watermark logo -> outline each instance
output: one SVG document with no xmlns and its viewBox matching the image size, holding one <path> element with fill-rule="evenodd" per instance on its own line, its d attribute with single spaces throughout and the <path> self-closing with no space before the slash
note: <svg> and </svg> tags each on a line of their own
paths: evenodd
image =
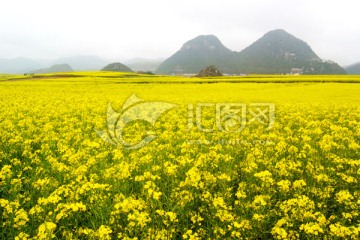
<svg viewBox="0 0 360 240">
<path fill-rule="evenodd" d="M 254 103 L 250 104 L 238 103 L 199 103 L 194 106 L 193 104 L 188 104 L 188 130 L 189 130 L 196 126 L 200 131 L 205 132 L 213 132 L 215 128 L 209 127 L 207 128 L 203 126 L 203 122 L 204 118 L 203 110 L 213 111 L 215 119 L 215 124 L 218 131 L 225 132 L 239 132 L 243 130 L 247 124 L 250 124 L 256 122 L 260 123 L 262 125 L 266 125 L 268 130 L 272 128 L 275 122 L 275 105 L 272 103 Z"/>
<path fill-rule="evenodd" d="M 250 146 L 260 145 L 264 146 L 273 145 L 274 143 L 273 141 L 269 140 L 256 139 L 252 140 L 238 139 L 220 139 L 216 140 L 198 139 L 190 139 L 192 140 L 187 140 L 186 143 L 190 145 L 222 145 L 241 146 L 247 146 L 252 145 Z"/>
<path fill-rule="evenodd" d="M 107 113 L 107 130 L 103 131 L 96 130 L 98 136 L 105 141 L 113 145 L 122 146 L 126 149 L 138 149 L 146 145 L 156 138 L 155 132 L 150 131 L 146 132 L 146 136 L 140 142 L 132 143 L 127 142 L 123 137 L 124 131 L 125 126 L 131 122 L 139 120 L 148 122 L 153 126 L 159 117 L 166 111 L 176 106 L 177 105 L 169 103 L 163 102 L 145 102 L 140 99 L 134 94 L 127 99 L 119 113 L 113 110 L 110 103 L 108 104 Z"/>
<path fill-rule="evenodd" d="M 231 133 L 236 133 L 241 131 L 248 125 L 255 123 L 262 125 L 267 126 L 266 130 L 271 129 L 275 122 L 275 105 L 272 103 L 253 103 L 249 104 L 241 103 L 198 103 L 196 104 L 188 104 L 187 129 L 189 131 L 195 127 L 202 132 L 209 133 L 216 131 Z M 126 140 L 125 128 L 130 122 L 141 121 L 146 122 L 153 126 L 163 113 L 178 105 L 165 102 L 147 102 L 140 99 L 134 94 L 126 100 L 120 112 L 116 113 L 109 102 L 107 110 L 107 130 L 100 131 L 96 131 L 99 136 L 105 141 L 113 145 L 121 146 L 126 149 L 138 149 L 145 146 L 157 137 L 155 132 L 142 129 L 138 132 L 146 132 L 140 141 L 141 136 L 130 142 Z M 196 140 L 190 140 L 190 144 L 205 144 Z M 226 140 L 220 144 L 234 144 Z M 234 143 L 239 144 L 239 140 L 234 140 Z M 131 129 L 134 125 L 129 125 Z"/>
</svg>

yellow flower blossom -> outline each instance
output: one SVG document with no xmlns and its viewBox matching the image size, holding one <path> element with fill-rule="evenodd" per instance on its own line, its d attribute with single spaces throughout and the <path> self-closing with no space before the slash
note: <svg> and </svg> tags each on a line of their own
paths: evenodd
<svg viewBox="0 0 360 240">
<path fill-rule="evenodd" d="M 39 226 L 37 235 L 37 239 L 47 239 L 54 238 L 55 236 L 53 233 L 57 226 L 55 223 L 51 222 L 45 222 Z"/>
</svg>

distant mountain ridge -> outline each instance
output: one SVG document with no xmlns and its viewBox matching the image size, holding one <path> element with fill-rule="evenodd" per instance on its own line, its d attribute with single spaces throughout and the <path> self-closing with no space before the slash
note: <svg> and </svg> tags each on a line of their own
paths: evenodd
<svg viewBox="0 0 360 240">
<path fill-rule="evenodd" d="M 353 64 L 349 66 L 345 67 L 346 72 L 349 74 L 360 74 L 360 62 Z"/>
<path fill-rule="evenodd" d="M 51 67 L 53 65 L 57 65 L 66 63 L 66 64 L 70 65 L 72 69 L 76 71 L 87 70 L 99 70 L 109 63 L 109 62 L 100 58 L 96 56 L 90 56 L 92 55 L 86 56 L 80 55 L 78 56 L 70 57 L 55 59 L 56 60 L 44 59 L 35 60 L 33 59 L 20 57 L 11 59 L 0 59 L 0 72 L 7 73 L 21 74 L 30 72 Z"/>
<path fill-rule="evenodd" d="M 136 71 L 150 71 L 159 74 L 197 74 L 201 69 L 214 64 L 222 73 L 233 74 L 247 74 L 251 73 L 268 74 L 281 74 L 293 72 L 292 69 L 297 69 L 296 72 L 301 72 L 305 74 L 346 74 L 345 70 L 335 62 L 322 60 L 311 48 L 308 44 L 283 30 L 278 29 L 269 32 L 249 46 L 240 52 L 233 51 L 224 46 L 216 36 L 212 35 L 201 35 L 193 39 L 186 42 L 179 50 L 166 60 L 160 61 L 141 59 L 134 59 L 126 63 L 130 68 Z M 99 70 L 110 63 L 109 62 L 96 56 L 79 56 L 60 58 L 55 60 L 43 59 L 34 60 L 27 58 L 0 59 L 0 72 L 7 73 L 25 73 L 41 69 L 45 69 L 53 65 L 66 63 L 75 71 Z M 359 66 L 348 66 L 346 71 L 352 74 L 360 74 Z"/>
<path fill-rule="evenodd" d="M 230 49 L 226 48 L 216 36 L 212 35 L 201 35 L 185 43 L 181 48 L 181 49 L 174 54 L 163 62 L 156 71 L 156 73 L 163 74 L 168 74 L 175 73 L 179 74 L 188 73 L 198 73 L 202 69 L 210 65 L 214 65 L 221 69 L 221 71 L 226 72 L 232 72 L 232 68 L 234 67 L 234 59 L 235 55 Z"/>
<path fill-rule="evenodd" d="M 106 71 L 123 72 L 132 72 L 134 71 L 127 66 L 121 63 L 117 62 L 115 63 L 113 63 L 109 64 L 100 70 L 102 71 Z"/>
<path fill-rule="evenodd" d="M 222 44 L 218 38 L 212 35 L 201 35 L 185 43 L 180 50 L 163 62 L 155 72 L 159 74 L 169 74 L 196 73 L 208 65 L 216 65 L 222 72 L 231 74 L 250 73 L 270 74 L 283 73 L 290 73 L 293 68 L 302 69 L 305 74 L 345 74 L 344 69 L 337 64 L 331 61 L 324 61 L 316 55 L 307 43 L 297 38 L 283 30 L 279 29 L 269 32 L 249 46 L 240 52 L 231 51 Z"/>
<path fill-rule="evenodd" d="M 53 65 L 48 68 L 39 69 L 31 72 L 32 73 L 38 74 L 43 73 L 48 73 L 65 72 L 71 72 L 75 71 L 71 68 L 71 66 L 67 64 L 56 64 L 54 65 Z"/>
<path fill-rule="evenodd" d="M 337 64 L 330 61 L 324 61 L 316 55 L 316 54 L 306 42 L 297 38 L 283 30 L 279 29 L 269 32 L 239 53 L 237 57 L 238 69 L 239 72 L 248 73 L 259 73 L 263 74 L 284 73 L 290 73 L 292 68 L 303 69 L 304 74 L 331 74 L 336 73 L 343 74 L 346 72 Z"/>
<path fill-rule="evenodd" d="M 129 67 L 133 70 L 135 71 L 139 71 L 148 72 L 146 71 L 154 72 L 157 70 L 160 65 L 164 60 L 165 59 L 155 59 L 137 58 L 133 58 L 135 59 L 131 59 L 124 61 L 124 64 Z"/>
<path fill-rule="evenodd" d="M 6 59 L 0 59 L 0 72 L 7 73 L 15 74 L 18 73 L 24 73 L 32 71 L 36 69 L 42 68 L 46 66 L 32 59 L 19 57 L 20 58 Z"/>
<path fill-rule="evenodd" d="M 99 70 L 109 63 L 109 62 L 100 58 L 96 56 L 88 55 L 79 55 L 79 56 L 60 58 L 54 61 L 54 64 L 59 64 L 66 63 L 70 65 L 73 69 L 77 71 L 86 70 Z"/>
</svg>

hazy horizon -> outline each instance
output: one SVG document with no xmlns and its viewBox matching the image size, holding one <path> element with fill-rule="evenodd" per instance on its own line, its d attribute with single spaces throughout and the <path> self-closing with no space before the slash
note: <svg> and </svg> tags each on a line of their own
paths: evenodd
<svg viewBox="0 0 360 240">
<path fill-rule="evenodd" d="M 198 1 L 194 2 L 187 0 L 175 3 L 166 0 L 121 2 L 110 0 L 100 1 L 96 0 L 88 1 L 81 0 L 77 1 L 14 0 L 10 1 L 6 0 L 2 4 L 4 11 L 0 16 L 0 58 L 10 58 L 23 57 L 35 59 L 52 59 L 82 55 L 94 55 L 107 60 L 126 60 L 140 57 L 151 59 L 160 58 L 164 59 L 169 57 L 181 47 L 183 43 L 200 35 L 212 34 L 218 37 L 226 47 L 234 51 L 241 51 L 269 31 L 276 29 L 283 29 L 293 35 L 307 42 L 320 58 L 333 60 L 343 66 L 352 64 L 360 61 L 360 48 L 353 48 L 360 40 L 360 27 L 356 18 L 358 4 L 355 0 L 333 1 L 291 1 L 277 0 L 273 1 L 259 0 L 244 2 L 232 0 L 223 2 L 213 1 Z"/>
</svg>

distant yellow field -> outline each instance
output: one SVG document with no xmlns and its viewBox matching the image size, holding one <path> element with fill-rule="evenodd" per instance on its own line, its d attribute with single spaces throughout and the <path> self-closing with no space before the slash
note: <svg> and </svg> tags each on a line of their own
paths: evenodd
<svg viewBox="0 0 360 240">
<path fill-rule="evenodd" d="M 103 72 L 83 72 L 26 76 L 0 75 L 0 239 L 221 239 L 358 239 L 360 230 L 360 97 L 360 76 L 247 76 L 212 78 L 206 79 Z"/>
</svg>

